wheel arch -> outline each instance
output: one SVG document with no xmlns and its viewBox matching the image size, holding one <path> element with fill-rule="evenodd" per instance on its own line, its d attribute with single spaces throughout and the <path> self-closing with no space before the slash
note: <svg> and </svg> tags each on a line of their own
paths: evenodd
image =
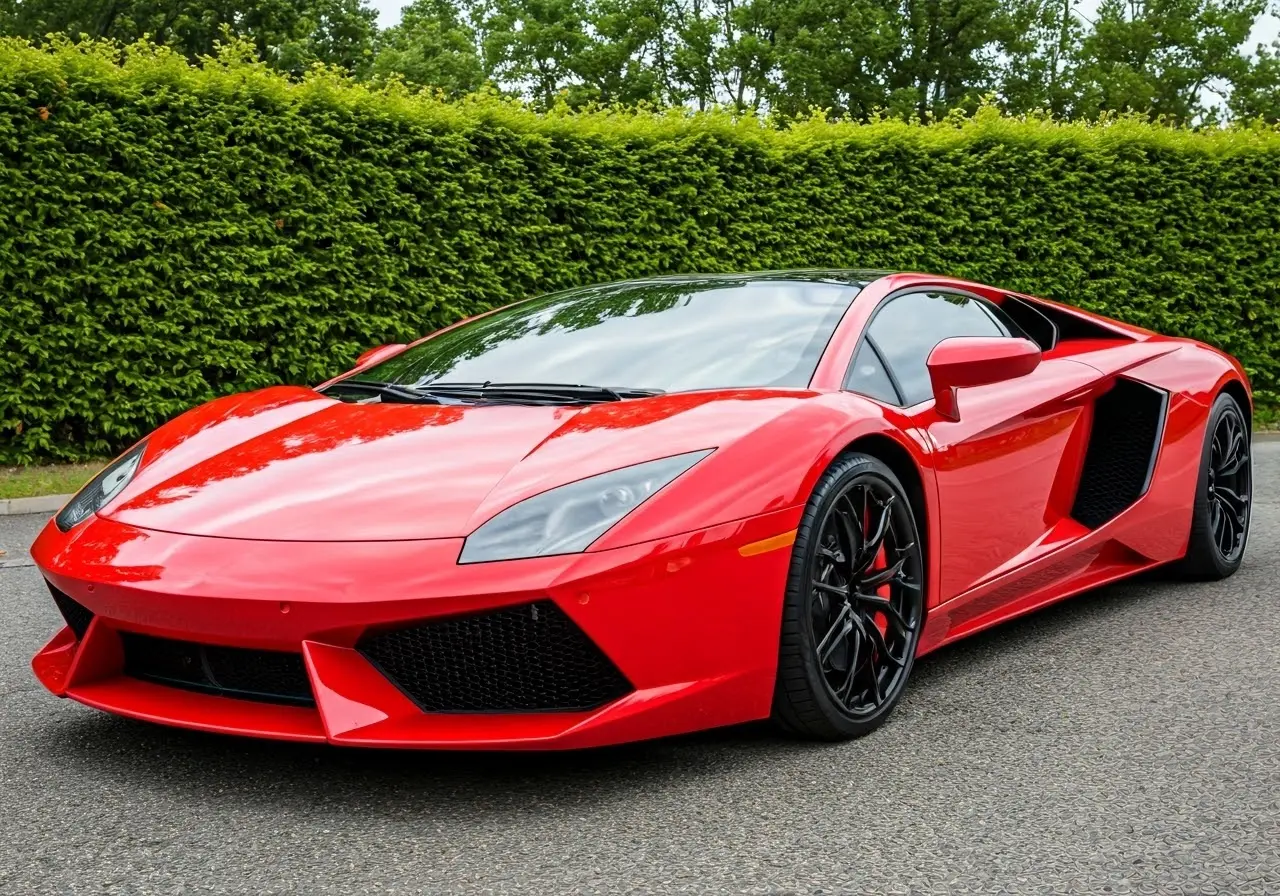
<svg viewBox="0 0 1280 896">
<path fill-rule="evenodd" d="M 1239 405 L 1244 415 L 1247 427 L 1252 431 L 1253 419 L 1253 410 L 1249 392 L 1241 381 L 1231 377 L 1222 386 L 1218 394 L 1227 394 L 1234 398 Z"/>
<path fill-rule="evenodd" d="M 871 433 L 857 437 L 846 446 L 842 454 L 856 452 L 871 456 L 886 464 L 902 484 L 907 493 L 917 530 L 922 541 L 921 549 L 924 560 L 925 590 L 924 611 L 926 620 L 931 603 L 929 598 L 934 578 L 934 565 L 936 561 L 933 552 L 934 538 L 930 528 L 935 516 L 930 513 L 929 502 L 923 473 L 910 451 L 897 440 L 883 433 Z"/>
<path fill-rule="evenodd" d="M 854 479 L 869 473 L 884 483 L 884 477 L 875 471 L 887 467 L 900 484 L 912 516 L 923 566 L 919 574 L 925 586 L 919 606 L 921 615 L 915 645 L 898 680 L 903 682 L 920 650 L 928 620 L 929 572 L 933 567 L 928 546 L 934 541 L 927 530 L 932 496 L 928 449 L 915 441 L 916 431 L 893 423 L 878 430 L 844 431 L 829 441 L 816 466 L 818 480 L 805 503 L 801 524 L 791 553 L 787 592 L 783 607 L 777 675 L 771 716 L 789 732 L 818 739 L 835 740 L 861 736 L 880 724 L 896 704 L 901 691 L 895 688 L 890 699 L 881 702 L 877 688 L 877 708 L 861 730 L 857 719 L 847 722 L 856 728 L 841 727 L 831 719 L 829 691 L 815 693 L 814 676 L 824 676 L 817 653 L 816 634 L 811 634 L 807 649 L 801 619 L 812 613 L 804 596 L 810 593 L 804 567 L 816 540 L 821 540 L 824 515 L 818 513 L 830 492 L 821 492 L 821 486 L 833 472 L 838 476 L 827 484 L 841 483 L 839 476 L 852 471 Z M 818 662 L 817 670 L 806 657 Z"/>
</svg>

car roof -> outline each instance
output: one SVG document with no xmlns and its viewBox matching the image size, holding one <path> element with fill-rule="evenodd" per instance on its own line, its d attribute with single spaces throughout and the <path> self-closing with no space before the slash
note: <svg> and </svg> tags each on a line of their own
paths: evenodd
<svg viewBox="0 0 1280 896">
<path fill-rule="evenodd" d="M 863 288 L 873 281 L 899 272 L 887 270 L 816 268 L 812 269 L 789 269 L 713 274 L 694 273 L 635 278 L 617 282 L 618 284 L 661 283 L 675 284 L 714 281 L 736 283 L 788 281 L 837 283 Z"/>
</svg>

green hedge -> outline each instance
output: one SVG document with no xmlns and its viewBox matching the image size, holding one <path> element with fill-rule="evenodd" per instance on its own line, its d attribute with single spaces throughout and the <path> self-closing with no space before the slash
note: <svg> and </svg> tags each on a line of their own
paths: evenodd
<svg viewBox="0 0 1280 896">
<path fill-rule="evenodd" d="M 0 463 L 108 454 L 174 414 L 215 395 L 280 382 L 317 382 L 346 367 L 357 352 L 379 342 L 403 340 L 495 304 L 569 285 L 655 273 L 830 266 L 905 268 L 950 273 L 1049 296 L 1161 331 L 1192 336 L 1226 348 L 1244 360 L 1264 408 L 1280 403 L 1280 133 L 1271 130 L 1177 131 L 1125 120 L 1090 126 L 1003 119 L 995 111 L 926 127 L 887 121 L 865 125 L 806 121 L 783 129 L 719 114 L 536 114 L 492 97 L 452 106 L 399 89 L 357 86 L 322 71 L 295 85 L 251 62 L 226 60 L 195 68 L 161 49 L 34 49 L 0 41 Z"/>
</svg>

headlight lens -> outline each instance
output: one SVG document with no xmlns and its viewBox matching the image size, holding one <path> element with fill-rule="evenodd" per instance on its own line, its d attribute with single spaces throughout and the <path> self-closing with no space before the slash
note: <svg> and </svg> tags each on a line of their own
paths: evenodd
<svg viewBox="0 0 1280 896">
<path fill-rule="evenodd" d="M 124 489 L 132 479 L 138 469 L 146 447 L 145 441 L 131 449 L 110 464 L 78 492 L 75 496 L 55 517 L 56 525 L 65 533 L 104 507 Z"/>
<path fill-rule="evenodd" d="M 466 538 L 458 563 L 470 563 L 582 552 L 611 527 L 654 494 L 712 452 L 708 449 L 647 462 L 601 474 L 558 487 L 523 501 L 499 513 Z"/>
</svg>

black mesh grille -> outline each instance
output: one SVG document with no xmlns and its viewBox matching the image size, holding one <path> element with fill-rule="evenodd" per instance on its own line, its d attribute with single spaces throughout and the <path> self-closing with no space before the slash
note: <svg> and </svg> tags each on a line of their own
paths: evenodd
<svg viewBox="0 0 1280 896">
<path fill-rule="evenodd" d="M 1121 377 L 1111 390 L 1097 400 L 1083 469 L 1072 512 L 1074 518 L 1089 528 L 1098 528 L 1134 503 L 1147 489 L 1161 433 L 1168 393 Z"/>
<path fill-rule="evenodd" d="M 250 700 L 312 705 L 314 701 L 302 656 L 295 653 L 214 646 L 121 632 L 127 675 L 176 687 Z"/>
<path fill-rule="evenodd" d="M 364 637 L 357 648 L 425 712 L 501 712 L 580 711 L 595 708 L 629 693 L 632 686 L 592 641 L 550 599 L 474 615 L 450 618 Z"/>
<path fill-rule="evenodd" d="M 72 630 L 78 640 L 83 638 L 93 618 L 92 612 L 58 589 L 50 583 L 46 582 L 53 598 L 65 622 Z"/>
</svg>

